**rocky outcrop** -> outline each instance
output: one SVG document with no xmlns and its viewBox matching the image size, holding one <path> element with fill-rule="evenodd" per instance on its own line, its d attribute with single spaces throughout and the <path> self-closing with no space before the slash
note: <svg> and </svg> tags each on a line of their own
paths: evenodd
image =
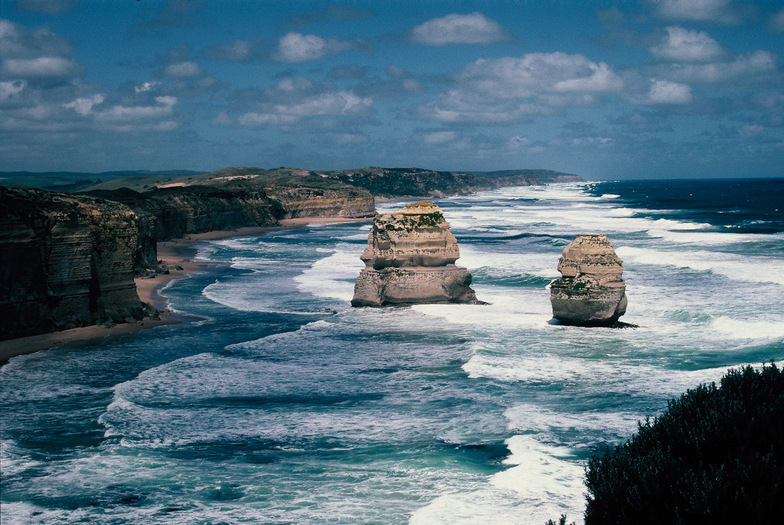
<svg viewBox="0 0 784 525">
<path fill-rule="evenodd" d="M 367 266 L 361 272 L 356 282 L 352 306 L 370 306 L 403 305 L 427 303 L 463 303 L 478 304 L 475 293 L 470 287 L 472 278 L 468 271 L 454 264 L 459 257 L 459 249 L 440 208 L 434 204 L 424 201 L 406 205 L 402 210 L 375 217 L 368 239 L 368 245 L 361 257 Z"/>
<path fill-rule="evenodd" d="M 558 265 L 558 270 L 563 276 L 551 283 L 551 301 L 553 312 L 553 317 L 564 324 L 586 326 L 608 326 L 613 324 L 626 312 L 627 300 L 625 293 L 625 283 L 622 277 L 622 261 L 617 256 L 611 243 L 605 235 L 595 234 L 581 234 L 564 249 Z"/>
<path fill-rule="evenodd" d="M 130 322 L 144 317 L 145 307 L 137 297 L 134 279 L 134 265 L 138 236 L 138 216 L 126 206 L 85 196 L 70 195 L 29 188 L 0 188 L 0 306 L 0 340 L 105 322 Z"/>
</svg>

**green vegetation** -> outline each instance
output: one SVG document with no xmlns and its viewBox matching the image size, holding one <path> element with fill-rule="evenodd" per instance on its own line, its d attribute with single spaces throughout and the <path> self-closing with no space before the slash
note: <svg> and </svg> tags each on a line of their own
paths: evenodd
<svg viewBox="0 0 784 525">
<path fill-rule="evenodd" d="M 784 501 L 784 373 L 773 364 L 757 371 L 750 367 L 730 371 L 721 379 L 720 386 L 713 384 L 700 386 L 671 401 L 663 415 L 639 425 L 639 432 L 624 444 L 590 460 L 586 474 L 586 484 L 589 492 L 585 518 L 586 525 L 606 524 L 683 524 L 706 523 L 765 524 L 780 523 L 782 512 L 779 504 Z"/>
<path fill-rule="evenodd" d="M 86 193 L 97 190 L 115 190 L 126 188 L 141 193 L 167 187 L 215 186 L 236 189 L 291 188 L 310 188 L 328 190 L 346 191 L 346 186 L 340 182 L 309 171 L 284 168 L 269 170 L 253 167 L 230 167 L 208 173 L 174 177 L 163 176 L 129 177 L 117 179 L 94 185 L 83 189 Z"/>
<path fill-rule="evenodd" d="M 567 525 L 567 519 L 566 515 L 562 515 L 559 520 L 560 521 L 556 522 L 552 520 L 548 520 L 545 525 Z M 575 525 L 575 522 L 570 522 L 572 523 L 568 525 Z"/>
</svg>

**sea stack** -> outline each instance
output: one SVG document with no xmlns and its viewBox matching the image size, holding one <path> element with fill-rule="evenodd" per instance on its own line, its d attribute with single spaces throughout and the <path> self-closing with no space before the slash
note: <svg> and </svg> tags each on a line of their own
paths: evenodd
<svg viewBox="0 0 784 525">
<path fill-rule="evenodd" d="M 565 247 L 557 269 L 563 276 L 551 283 L 551 301 L 554 318 L 564 324 L 583 326 L 611 326 L 626 312 L 627 300 L 625 293 L 625 283 L 622 277 L 622 264 L 607 236 L 598 234 L 579 234 L 572 243 Z"/>
<path fill-rule="evenodd" d="M 473 277 L 467 270 L 454 264 L 459 257 L 458 245 L 439 206 L 426 201 L 406 205 L 402 210 L 375 216 L 368 240 L 368 245 L 361 257 L 367 266 L 361 272 L 356 282 L 352 306 L 370 306 L 405 305 L 429 303 L 457 303 L 480 304 L 470 286 Z"/>
</svg>

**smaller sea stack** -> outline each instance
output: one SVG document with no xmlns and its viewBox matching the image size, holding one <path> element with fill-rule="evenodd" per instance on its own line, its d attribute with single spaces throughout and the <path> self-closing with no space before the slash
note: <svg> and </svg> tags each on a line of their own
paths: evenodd
<svg viewBox="0 0 784 525">
<path fill-rule="evenodd" d="M 458 245 L 439 206 L 426 201 L 406 205 L 402 210 L 375 217 L 368 239 L 368 246 L 361 257 L 367 266 L 361 272 L 356 282 L 352 306 L 371 306 L 404 305 L 430 303 L 457 303 L 480 304 L 470 286 L 473 277 L 467 270 L 454 264 L 459 257 Z"/>
<path fill-rule="evenodd" d="M 564 324 L 583 326 L 611 326 L 626 312 L 627 302 L 625 291 L 625 283 L 622 277 L 622 264 L 607 236 L 598 234 L 579 234 L 572 243 L 565 247 L 557 269 L 563 276 L 551 283 L 551 301 L 554 318 Z"/>
</svg>

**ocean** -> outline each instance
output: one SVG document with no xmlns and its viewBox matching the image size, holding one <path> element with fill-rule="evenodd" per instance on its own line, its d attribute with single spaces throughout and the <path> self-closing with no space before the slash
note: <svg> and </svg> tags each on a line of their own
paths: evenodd
<svg viewBox="0 0 784 525">
<path fill-rule="evenodd" d="M 369 228 L 367 223 L 325 224 L 197 244 L 199 260 L 212 263 L 183 279 L 169 283 L 163 293 L 183 322 L 101 341 L 81 342 L 13 359 L 0 370 L 2 425 L 1 523 L 184 524 L 286 523 L 540 524 L 564 514 L 581 524 L 585 500 L 584 469 L 591 454 L 630 438 L 641 419 L 662 413 L 670 399 L 702 383 L 718 380 L 730 367 L 784 360 L 784 179 L 596 182 L 512 188 L 438 201 L 461 247 L 460 264 L 472 271 L 477 297 L 489 305 L 438 305 L 358 310 L 349 306 Z M 579 233 L 607 233 L 623 262 L 629 306 L 623 321 L 637 328 L 578 328 L 552 324 L 548 290 L 562 249 Z M 401 204 L 387 203 L 379 211 L 395 209 Z"/>
</svg>

